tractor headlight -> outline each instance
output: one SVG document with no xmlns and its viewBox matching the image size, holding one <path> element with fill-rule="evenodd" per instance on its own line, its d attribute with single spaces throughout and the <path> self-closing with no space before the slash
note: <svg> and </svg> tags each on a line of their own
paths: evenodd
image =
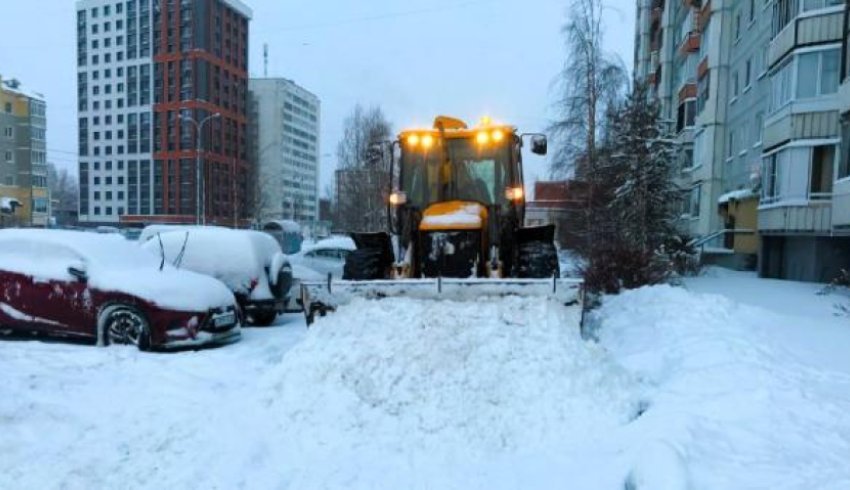
<svg viewBox="0 0 850 490">
<path fill-rule="evenodd" d="M 490 138 L 490 134 L 485 131 L 481 131 L 477 133 L 476 138 L 477 143 L 481 145 L 485 145 L 489 142 Z"/>
<path fill-rule="evenodd" d="M 524 189 L 521 187 L 510 187 L 506 189 L 505 194 L 506 198 L 511 201 L 521 201 L 524 197 Z"/>
<path fill-rule="evenodd" d="M 400 191 L 392 192 L 389 197 L 389 201 L 392 206 L 399 206 L 405 204 L 407 201 L 407 197 L 405 193 Z"/>
<path fill-rule="evenodd" d="M 416 134 L 412 134 L 407 137 L 407 141 L 408 145 L 414 147 L 418 145 L 420 141 L 420 136 Z"/>
<path fill-rule="evenodd" d="M 494 142 L 500 142 L 504 139 L 505 135 L 503 131 L 497 129 L 492 132 L 491 137 Z"/>
<path fill-rule="evenodd" d="M 428 149 L 432 147 L 434 142 L 434 139 L 432 135 L 428 134 L 422 136 L 421 141 L 421 142 L 423 149 Z"/>
</svg>

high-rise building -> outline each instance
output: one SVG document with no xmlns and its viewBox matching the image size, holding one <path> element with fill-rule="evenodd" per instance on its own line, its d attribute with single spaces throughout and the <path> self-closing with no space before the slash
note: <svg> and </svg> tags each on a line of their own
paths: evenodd
<svg viewBox="0 0 850 490">
<path fill-rule="evenodd" d="M 850 266 L 850 202 L 849 170 L 840 158 L 841 126 L 838 112 L 850 109 L 850 89 L 839 90 L 842 63 L 841 46 L 847 35 L 846 6 L 844 0 L 748 0 L 704 1 L 638 0 L 635 70 L 637 81 L 649 83 L 663 108 L 664 116 L 675 122 L 681 150 L 680 182 L 686 190 L 680 228 L 702 239 L 712 260 L 738 267 L 756 267 L 763 276 L 810 280 L 830 280 L 840 268 Z"/>
<path fill-rule="evenodd" d="M 250 79 L 250 93 L 256 104 L 252 122 L 256 131 L 255 156 L 258 167 L 256 190 L 257 218 L 261 220 L 278 219 L 290 219 L 300 222 L 310 222 L 318 220 L 320 141 L 319 135 L 320 121 L 320 102 L 317 96 L 289 80 L 281 78 Z"/>
<path fill-rule="evenodd" d="M 0 220 L 2 226 L 33 226 L 42 227 L 49 224 L 49 202 L 47 184 L 46 140 L 46 104 L 43 96 L 28 89 L 15 79 L 4 80 L 0 77 L 0 199 L 9 204 Z"/>
<path fill-rule="evenodd" d="M 246 217 L 249 165 L 246 153 L 248 40 L 248 25 L 252 11 L 239 0 L 129 0 L 125 1 L 79 0 L 77 4 L 80 218 L 81 222 L 122 224 L 207 222 L 230 225 L 242 224 Z"/>
</svg>

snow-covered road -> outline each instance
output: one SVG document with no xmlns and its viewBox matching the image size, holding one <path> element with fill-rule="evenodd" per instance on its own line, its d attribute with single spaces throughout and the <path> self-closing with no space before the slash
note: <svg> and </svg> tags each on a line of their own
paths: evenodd
<svg viewBox="0 0 850 490">
<path fill-rule="evenodd" d="M 685 288 L 652 287 L 609 298 L 594 317 L 599 342 L 584 342 L 557 305 L 509 297 L 468 303 L 404 300 L 356 301 L 306 331 L 299 315 L 286 316 L 272 329 L 245 329 L 242 342 L 219 349 L 168 355 L 138 353 L 131 349 L 17 341 L 0 343 L 0 488 L 294 488 L 457 488 L 472 489 L 555 488 L 659 490 L 770 489 L 847 489 L 850 481 L 850 318 L 833 316 L 833 304 L 847 300 L 844 294 L 816 296 L 817 285 L 757 280 L 750 275 L 715 272 L 686 282 Z"/>
</svg>

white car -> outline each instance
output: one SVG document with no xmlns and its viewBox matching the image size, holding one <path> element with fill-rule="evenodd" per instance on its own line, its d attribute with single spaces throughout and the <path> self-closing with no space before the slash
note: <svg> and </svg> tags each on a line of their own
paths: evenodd
<svg viewBox="0 0 850 490">
<path fill-rule="evenodd" d="M 265 326 L 272 324 L 278 314 L 284 312 L 289 302 L 292 279 L 292 268 L 276 240 L 268 234 L 250 230 L 238 230 L 215 227 L 188 227 L 167 230 L 157 233 L 148 233 L 148 239 L 140 245 L 146 250 L 176 267 L 211 276 L 223 282 L 233 292 L 249 323 L 254 325 Z"/>
<path fill-rule="evenodd" d="M 348 254 L 355 250 L 356 246 L 350 237 L 334 236 L 304 247 L 300 252 L 289 256 L 291 263 L 314 271 L 324 278 L 330 274 L 336 279 L 342 278 L 345 261 Z"/>
</svg>

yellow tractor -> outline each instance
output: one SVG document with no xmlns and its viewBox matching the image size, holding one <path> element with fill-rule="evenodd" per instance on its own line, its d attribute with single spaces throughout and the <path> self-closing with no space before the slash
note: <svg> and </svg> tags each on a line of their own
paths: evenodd
<svg viewBox="0 0 850 490">
<path fill-rule="evenodd" d="M 463 299 L 486 295 L 544 295 L 572 304 L 581 304 L 581 281 L 560 279 L 557 251 L 554 242 L 554 226 L 524 227 L 525 203 L 522 158 L 522 145 L 529 141 L 532 153 L 545 156 L 547 149 L 546 137 L 539 134 L 519 135 L 514 127 L 484 121 L 472 129 L 458 119 L 441 116 L 435 119 L 433 128 L 402 131 L 388 147 L 391 155 L 390 189 L 386 189 L 389 232 L 351 233 L 357 249 L 347 256 L 342 281 L 305 282 L 302 286 L 302 299 L 308 322 L 356 296 L 379 298 L 394 296 Z"/>
</svg>

